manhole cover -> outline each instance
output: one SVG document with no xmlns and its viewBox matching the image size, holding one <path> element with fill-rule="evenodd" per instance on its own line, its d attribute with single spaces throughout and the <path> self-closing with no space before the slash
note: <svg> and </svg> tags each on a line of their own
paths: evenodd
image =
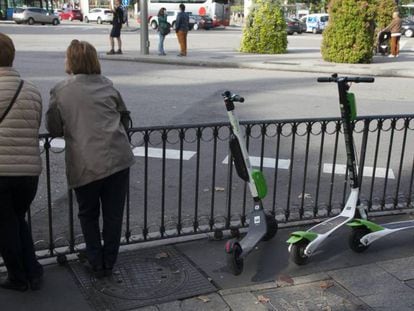
<svg viewBox="0 0 414 311">
<path fill-rule="evenodd" d="M 112 278 L 94 279 L 80 262 L 71 263 L 70 266 L 76 277 L 86 297 L 97 310 L 126 310 L 148 305 L 152 305 L 212 292 L 216 289 L 182 254 L 173 247 L 158 248 L 132 251 L 120 254 Z"/>
</svg>

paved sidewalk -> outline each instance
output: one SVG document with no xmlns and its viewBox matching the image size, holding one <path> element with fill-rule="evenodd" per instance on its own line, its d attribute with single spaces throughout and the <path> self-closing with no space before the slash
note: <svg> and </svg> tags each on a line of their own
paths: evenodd
<svg viewBox="0 0 414 311">
<path fill-rule="evenodd" d="M 230 45 L 216 49 L 210 49 L 206 50 L 201 48 L 189 49 L 187 57 L 177 57 L 178 50 L 168 51 L 166 56 L 159 56 L 154 52 L 155 47 L 151 50 L 149 55 L 142 55 L 139 51 L 135 52 L 128 51 L 123 55 L 110 55 L 100 54 L 100 59 L 109 60 L 131 61 L 152 63 L 223 68 L 243 68 L 269 70 L 327 73 L 332 73 L 356 75 L 365 75 L 395 77 L 414 77 L 414 38 L 404 38 L 400 41 L 402 41 L 400 54 L 398 58 L 388 58 L 387 56 L 375 55 L 371 64 L 340 64 L 327 62 L 323 60 L 319 49 L 297 48 L 290 48 L 288 44 L 288 53 L 275 55 L 261 54 L 251 54 L 238 52 L 235 47 Z M 130 31 L 140 31 L 133 25 L 131 25 Z M 152 46 L 157 42 L 153 41 Z"/>
<path fill-rule="evenodd" d="M 347 229 L 338 231 L 306 266 L 297 266 L 289 261 L 285 241 L 288 235 L 293 229 L 280 229 L 273 240 L 259 244 L 256 250 L 247 257 L 243 274 L 235 277 L 226 269 L 226 256 L 224 250 L 225 239 L 218 242 L 204 236 L 197 240 L 175 244 L 176 251 L 184 254 L 218 289 L 214 292 L 184 299 L 150 305 L 128 310 L 145 311 L 191 311 L 200 310 L 213 311 L 226 310 L 243 311 L 268 310 L 289 311 L 318 310 L 323 311 L 344 310 L 408 311 L 414 309 L 414 256 L 412 256 L 412 236 L 408 234 L 396 239 L 373 246 L 363 254 L 355 254 L 346 246 Z M 0 290 L 1 310 L 11 310 L 15 311 L 38 310 L 42 311 L 67 310 L 87 311 L 98 310 L 93 307 L 92 300 L 88 300 L 79 288 L 77 281 L 68 267 L 59 266 L 49 259 L 49 264 L 45 265 L 45 282 L 42 291 L 21 293 Z M 133 248 L 143 251 L 151 245 L 124 246 L 121 254 L 134 252 Z M 118 286 L 117 282 L 100 287 L 101 295 L 111 295 L 111 288 Z M 155 248 L 155 252 L 161 252 L 166 247 L 157 242 Z M 106 310 L 125 310 L 110 304 Z M 145 282 L 144 276 L 138 282 Z M 126 283 L 125 292 L 129 289 Z M 139 260 L 135 265 L 140 266 Z"/>
</svg>

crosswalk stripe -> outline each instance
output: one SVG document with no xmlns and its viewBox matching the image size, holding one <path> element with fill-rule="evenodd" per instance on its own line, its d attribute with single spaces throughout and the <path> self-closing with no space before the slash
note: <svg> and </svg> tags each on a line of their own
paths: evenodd
<svg viewBox="0 0 414 311">
<path fill-rule="evenodd" d="M 346 165 L 340 164 L 336 164 L 335 167 L 335 174 L 345 175 L 346 171 Z M 375 170 L 375 177 L 378 178 L 385 178 L 386 174 L 386 168 L 382 168 L 378 167 Z M 368 166 L 364 166 L 363 176 L 367 177 L 371 177 L 373 176 L 374 168 Z M 323 172 L 326 173 L 332 173 L 333 164 L 331 163 L 324 163 L 323 168 Z M 392 169 L 388 169 L 388 178 L 391 179 L 395 179 L 395 176 Z"/>
<path fill-rule="evenodd" d="M 275 158 L 271 158 L 265 157 L 263 159 L 263 167 L 270 168 L 275 168 L 276 161 Z M 278 162 L 278 169 L 289 169 L 290 164 L 290 160 L 283 159 L 279 159 Z M 253 167 L 260 167 L 261 159 L 260 157 L 250 156 L 249 157 L 250 162 Z M 222 163 L 224 164 L 228 164 L 228 156 L 226 156 Z"/>
<path fill-rule="evenodd" d="M 155 158 L 162 158 L 163 156 L 163 149 L 161 148 L 148 148 L 148 157 Z M 168 159 L 172 159 L 179 160 L 180 158 L 180 150 L 170 149 L 165 149 L 166 153 L 166 158 Z M 135 156 L 144 157 L 145 155 L 145 147 L 137 147 L 133 149 L 133 152 Z M 189 151 L 185 151 L 184 149 L 183 154 L 183 160 L 190 160 L 196 153 L 197 152 Z"/>
</svg>

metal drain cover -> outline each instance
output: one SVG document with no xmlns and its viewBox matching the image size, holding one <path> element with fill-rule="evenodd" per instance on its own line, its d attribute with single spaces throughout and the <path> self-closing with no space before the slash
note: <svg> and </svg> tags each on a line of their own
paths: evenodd
<svg viewBox="0 0 414 311">
<path fill-rule="evenodd" d="M 80 262 L 70 263 L 70 267 L 74 273 L 85 296 L 97 310 L 126 310 L 149 305 L 154 305 L 170 301 L 191 297 L 216 291 L 215 287 L 174 247 L 168 247 L 130 251 L 119 255 L 117 264 L 114 269 L 114 274 L 111 278 L 95 279 Z"/>
</svg>

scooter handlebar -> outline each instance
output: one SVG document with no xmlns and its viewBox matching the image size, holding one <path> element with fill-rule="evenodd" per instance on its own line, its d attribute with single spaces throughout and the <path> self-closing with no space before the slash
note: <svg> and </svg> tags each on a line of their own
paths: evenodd
<svg viewBox="0 0 414 311">
<path fill-rule="evenodd" d="M 331 77 L 318 77 L 317 80 L 319 82 L 336 82 L 341 81 L 359 83 L 372 83 L 376 80 L 372 77 L 339 77 L 334 75 Z"/>
<path fill-rule="evenodd" d="M 233 102 L 238 102 L 243 103 L 244 101 L 244 97 L 242 97 L 229 91 L 225 91 L 222 95 L 223 96 L 225 100 L 229 100 Z"/>
</svg>

